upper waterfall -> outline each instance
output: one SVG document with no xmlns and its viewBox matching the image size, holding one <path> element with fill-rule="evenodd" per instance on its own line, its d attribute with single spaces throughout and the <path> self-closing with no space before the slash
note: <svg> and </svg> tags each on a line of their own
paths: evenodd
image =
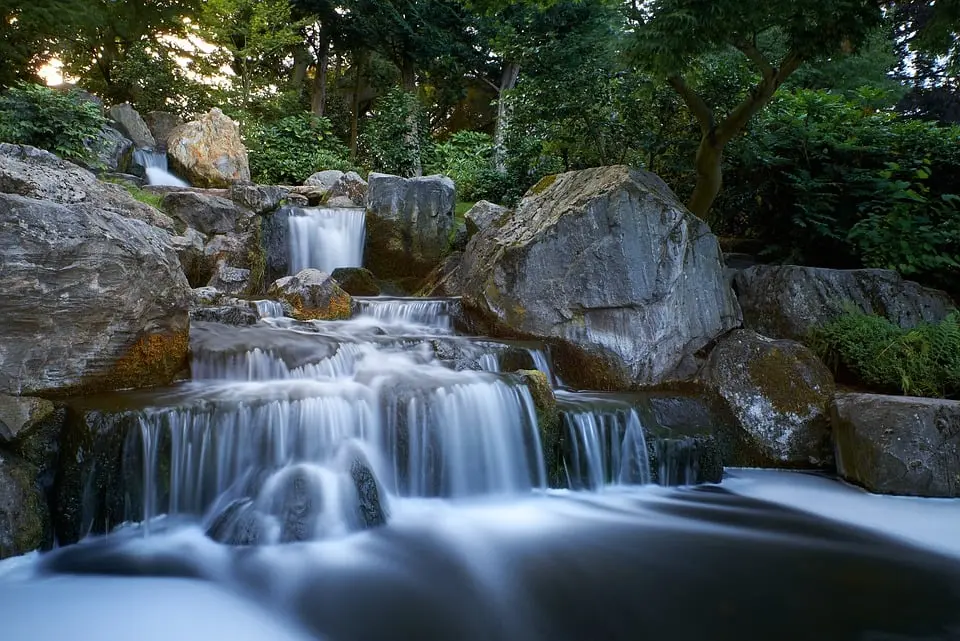
<svg viewBox="0 0 960 641">
<path fill-rule="evenodd" d="M 148 185 L 162 186 L 185 187 L 190 187 L 189 183 L 177 177 L 169 171 L 167 154 L 163 152 L 158 152 L 147 149 L 137 149 L 134 153 L 136 161 L 145 168 L 146 177 Z"/>
<path fill-rule="evenodd" d="M 304 269 L 313 268 L 329 273 L 340 267 L 362 267 L 365 230 L 365 211 L 359 208 L 306 208 L 295 210 L 288 220 L 289 230 L 290 273 L 295 274 Z"/>
</svg>

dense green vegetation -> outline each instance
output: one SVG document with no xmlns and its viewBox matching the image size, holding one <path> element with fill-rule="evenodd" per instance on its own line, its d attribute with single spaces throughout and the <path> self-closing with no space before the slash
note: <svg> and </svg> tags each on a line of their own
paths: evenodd
<svg viewBox="0 0 960 641">
<path fill-rule="evenodd" d="M 0 94 L 0 142 L 6 142 L 29 145 L 48 150 L 68 159 L 83 160 L 89 158 L 88 142 L 99 134 L 106 121 L 98 105 L 81 97 L 76 91 L 62 92 L 34 84 L 21 83 Z"/>
<path fill-rule="evenodd" d="M 909 330 L 904 330 L 884 318 L 851 311 L 829 324 L 815 331 L 811 339 L 812 344 L 822 358 L 837 372 L 840 379 L 886 392 L 920 396 L 960 398 L 960 312 L 955 312 L 938 324 L 925 324 Z"/>
</svg>

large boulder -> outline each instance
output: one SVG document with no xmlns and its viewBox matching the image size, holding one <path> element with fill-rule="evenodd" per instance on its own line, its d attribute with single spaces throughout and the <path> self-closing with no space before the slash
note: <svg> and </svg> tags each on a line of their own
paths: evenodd
<svg viewBox="0 0 960 641">
<path fill-rule="evenodd" d="M 198 120 L 180 126 L 170 133 L 168 140 L 168 153 L 171 169 L 193 185 L 201 187 L 227 187 L 234 182 L 250 182 L 248 155 L 241 138 L 238 125 L 218 109 L 214 108 Z"/>
<path fill-rule="evenodd" d="M 237 228 L 240 220 L 252 217 L 252 213 L 240 207 L 232 201 L 225 198 L 189 191 L 168 192 L 163 198 L 162 205 L 165 211 L 188 226 L 204 234 L 210 235 L 234 232 Z"/>
<path fill-rule="evenodd" d="M 306 179 L 303 184 L 305 186 L 314 187 L 318 187 L 324 190 L 329 190 L 340 178 L 344 176 L 344 172 L 337 170 L 327 170 L 315 173 Z"/>
<path fill-rule="evenodd" d="M 220 261 L 217 265 L 213 275 L 207 285 L 207 287 L 212 287 L 225 294 L 234 295 L 239 295 L 248 292 L 250 288 L 251 276 L 250 270 L 231 266 L 224 261 Z"/>
<path fill-rule="evenodd" d="M 911 328 L 923 322 L 937 322 L 943 319 L 955 305 L 946 293 L 904 280 L 895 271 L 874 269 L 840 270 L 788 265 L 777 266 L 757 265 L 739 272 L 733 281 L 743 313 L 744 326 L 767 336 L 803 340 L 812 329 L 834 320 L 851 307 L 865 313 L 882 316 L 904 328 Z"/>
<path fill-rule="evenodd" d="M 130 169 L 134 146 L 132 142 L 118 130 L 108 125 L 103 125 L 100 134 L 88 141 L 85 145 L 93 157 L 93 161 L 86 163 L 88 169 L 98 172 L 125 173 Z"/>
<path fill-rule="evenodd" d="M 706 224 L 688 211 L 656 175 L 619 165 L 566 173 L 544 179 L 528 193 L 516 211 L 500 224 L 485 228 L 470 239 L 460 271 L 465 306 L 480 320 L 480 329 L 498 334 L 537 338 L 552 343 L 563 380 L 582 388 L 614 389 L 691 377 L 699 366 L 698 353 L 715 338 L 740 324 L 740 312 L 734 295 L 724 281 L 718 243 Z"/>
<path fill-rule="evenodd" d="M 380 296 L 381 290 L 374 276 L 369 270 L 362 268 L 338 268 L 333 271 L 332 276 L 342 289 L 352 296 Z"/>
<path fill-rule="evenodd" d="M 158 151 L 166 151 L 168 146 L 167 142 L 172 132 L 178 127 L 184 124 L 183 119 L 172 113 L 161 111 L 153 111 L 144 115 L 143 118 L 154 138 L 156 142 L 156 147 Z"/>
<path fill-rule="evenodd" d="M 212 271 L 216 261 L 208 258 L 204 253 L 206 241 L 206 236 L 191 228 L 187 228 L 182 235 L 171 238 L 171 244 L 177 255 L 182 269 L 192 287 L 198 287 L 207 283 L 212 276 Z"/>
<path fill-rule="evenodd" d="M 137 220 L 125 218 L 87 201 L 77 204 L 63 204 L 0 193 L 0 272 L 3 276 L 3 294 L 0 305 L 0 394 L 58 394 L 167 384 L 185 364 L 188 345 L 188 314 L 191 292 L 167 233 Z"/>
<path fill-rule="evenodd" d="M 137 148 L 146 149 L 156 148 L 157 142 L 146 123 L 139 113 L 128 102 L 110 107 L 107 112 L 108 117 L 116 123 L 118 129 L 131 140 Z"/>
<path fill-rule="evenodd" d="M 50 516 L 45 497 L 37 481 L 38 471 L 33 465 L 8 453 L 0 451 L 0 559 L 17 556 L 39 548 L 50 540 Z"/>
<path fill-rule="evenodd" d="M 89 171 L 45 151 L 27 146 L 0 144 L 0 193 L 12 194 L 67 205 L 74 209 L 86 211 L 92 215 L 102 212 L 111 212 L 127 218 L 136 219 L 168 231 L 173 231 L 175 226 L 172 219 L 154 208 L 134 199 L 128 191 L 118 185 L 101 182 Z"/>
<path fill-rule="evenodd" d="M 51 417 L 57 411 L 54 405 L 50 400 L 32 397 L 0 395 L 0 444 L 14 442 L 23 434 L 27 433 L 35 426 Z"/>
<path fill-rule="evenodd" d="M 330 275 L 315 269 L 305 269 L 295 275 L 282 278 L 273 283 L 268 292 L 270 296 L 288 302 L 293 308 L 293 317 L 299 320 L 333 320 L 346 319 L 351 316 L 352 301 L 350 295 L 343 290 Z"/>
<path fill-rule="evenodd" d="M 490 202 L 481 200 L 476 203 L 466 212 L 464 217 L 468 239 L 477 233 L 493 225 L 500 219 L 505 219 L 509 212 L 507 208 Z"/>
<path fill-rule="evenodd" d="M 270 186 L 242 183 L 234 183 L 230 189 L 230 197 L 233 202 L 258 214 L 265 214 L 276 210 L 288 193 L 287 189 L 277 186 Z"/>
<path fill-rule="evenodd" d="M 366 239 L 364 264 L 381 279 L 419 278 L 425 276 L 438 264 L 449 246 L 456 200 L 454 183 L 448 177 L 432 176 L 421 178 L 405 178 L 385 174 L 371 173 L 367 201 Z"/>
<path fill-rule="evenodd" d="M 795 341 L 770 339 L 750 330 L 737 330 L 722 338 L 712 351 L 701 373 L 702 381 L 726 400 L 743 433 L 742 439 L 755 454 L 752 458 L 745 456 L 744 464 L 768 467 L 829 467 L 833 461 L 829 414 L 829 409 L 835 389 L 832 375 L 809 349 Z"/>
<path fill-rule="evenodd" d="M 960 497 L 960 401 L 853 393 L 837 395 L 832 408 L 838 473 L 846 479 L 876 493 L 936 497 Z"/>
<path fill-rule="evenodd" d="M 329 201 L 339 198 L 345 198 L 356 204 L 362 206 L 365 202 L 369 191 L 368 183 L 358 174 L 351 171 L 339 177 L 335 183 L 330 188 L 326 195 Z"/>
</svg>

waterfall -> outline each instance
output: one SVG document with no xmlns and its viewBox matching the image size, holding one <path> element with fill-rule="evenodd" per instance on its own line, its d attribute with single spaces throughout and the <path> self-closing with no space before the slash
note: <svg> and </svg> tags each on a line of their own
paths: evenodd
<svg viewBox="0 0 960 641">
<path fill-rule="evenodd" d="M 365 214 L 362 209 L 326 208 L 310 208 L 306 209 L 296 209 L 288 219 L 290 270 L 292 275 L 304 269 L 313 268 L 329 273 L 340 267 L 358 267 L 362 265 L 365 231 Z"/>
<path fill-rule="evenodd" d="M 169 171 L 167 154 L 163 152 L 159 152 L 143 149 L 137 149 L 134 153 L 136 162 L 145 168 L 147 184 L 157 186 L 190 187 L 189 183 L 177 177 Z"/>
<path fill-rule="evenodd" d="M 370 298 L 364 297 L 354 297 L 357 315 L 369 317 L 388 323 L 417 324 L 441 330 L 448 331 L 452 328 L 452 321 L 450 315 L 450 307 L 455 299 L 410 299 L 383 297 Z"/>
<path fill-rule="evenodd" d="M 259 300 L 254 302 L 261 318 L 281 318 L 285 316 L 284 307 L 280 302 L 271 300 Z"/>
</svg>

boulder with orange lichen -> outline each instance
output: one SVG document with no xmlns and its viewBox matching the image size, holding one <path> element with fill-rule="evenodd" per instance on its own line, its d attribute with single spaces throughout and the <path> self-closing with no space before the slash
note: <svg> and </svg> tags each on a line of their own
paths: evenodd
<svg viewBox="0 0 960 641">
<path fill-rule="evenodd" d="M 337 320 L 346 319 L 351 316 L 352 299 L 329 274 L 316 269 L 305 269 L 293 276 L 289 276 L 276 280 L 269 289 L 268 296 L 289 302 L 293 309 L 293 317 L 299 320 Z"/>
<path fill-rule="evenodd" d="M 227 187 L 236 182 L 250 182 L 248 155 L 241 138 L 238 125 L 221 111 L 215 108 L 195 121 L 189 122 L 174 129 L 167 139 L 169 164 L 173 170 L 184 177 L 193 185 L 199 187 Z"/>
</svg>

